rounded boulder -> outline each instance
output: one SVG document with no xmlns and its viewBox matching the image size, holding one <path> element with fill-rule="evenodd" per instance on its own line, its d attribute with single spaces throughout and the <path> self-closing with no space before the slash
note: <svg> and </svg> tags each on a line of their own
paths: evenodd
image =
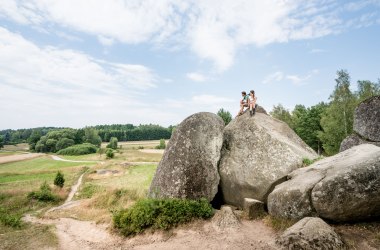
<svg viewBox="0 0 380 250">
<path fill-rule="evenodd" d="M 157 198 L 177 198 L 196 199 L 205 198 L 211 202 L 218 190 L 218 186 L 220 179 L 217 166 L 220 156 L 223 139 L 224 122 L 220 117 L 212 113 L 202 112 L 190 116 L 183 121 L 174 131 L 165 151 L 163 157 L 158 166 L 149 190 L 149 196 Z"/>
</svg>

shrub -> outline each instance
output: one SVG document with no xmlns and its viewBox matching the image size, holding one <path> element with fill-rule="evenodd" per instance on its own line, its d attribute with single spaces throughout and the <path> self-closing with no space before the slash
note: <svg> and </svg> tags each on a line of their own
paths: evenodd
<svg viewBox="0 0 380 250">
<path fill-rule="evenodd" d="M 39 191 L 35 191 L 28 193 L 28 196 L 26 196 L 30 199 L 33 199 L 44 202 L 54 202 L 59 200 L 59 197 L 53 194 L 50 187 L 49 186 L 45 181 L 41 186 Z"/>
<path fill-rule="evenodd" d="M 21 215 L 17 215 L 9 213 L 5 208 L 0 207 L 0 220 L 1 224 L 14 228 L 20 228 L 22 223 L 21 219 Z"/>
<path fill-rule="evenodd" d="M 160 141 L 159 145 L 154 148 L 158 149 L 165 149 L 166 148 L 166 144 L 164 139 L 160 139 Z"/>
<path fill-rule="evenodd" d="M 319 158 L 316 158 L 312 160 L 307 158 L 303 158 L 303 162 L 302 160 L 303 167 L 306 167 L 316 162 L 317 161 L 322 159 L 322 157 L 317 157 Z"/>
<path fill-rule="evenodd" d="M 56 145 L 56 150 L 58 151 L 60 150 L 74 145 L 75 143 L 73 139 L 66 138 L 63 138 L 59 139 Z"/>
<path fill-rule="evenodd" d="M 210 218 L 213 214 L 213 209 L 207 200 L 203 199 L 199 200 L 171 199 L 145 199 L 136 202 L 133 206 L 128 209 L 115 212 L 113 218 L 114 226 L 122 232 L 126 236 L 136 234 L 142 232 L 147 228 L 160 229 L 168 229 L 182 223 L 188 222 L 195 218 L 204 218 L 202 219 Z"/>
<path fill-rule="evenodd" d="M 58 151 L 57 154 L 64 155 L 81 155 L 95 153 L 97 152 L 97 147 L 92 144 L 88 143 L 84 143 L 82 144 L 74 145 Z"/>
<path fill-rule="evenodd" d="M 64 180 L 64 175 L 59 171 L 58 171 L 56 176 L 54 180 L 54 185 L 60 187 L 61 189 L 64 185 L 65 179 Z"/>
<path fill-rule="evenodd" d="M 118 139 L 115 137 L 111 137 L 109 144 L 105 147 L 108 147 L 106 148 L 117 149 L 118 145 Z"/>
<path fill-rule="evenodd" d="M 106 154 L 107 159 L 113 158 L 114 156 L 114 151 L 111 149 L 107 149 Z"/>
<path fill-rule="evenodd" d="M 142 146 L 138 146 L 139 151 L 140 149 L 144 149 L 144 147 Z"/>
</svg>

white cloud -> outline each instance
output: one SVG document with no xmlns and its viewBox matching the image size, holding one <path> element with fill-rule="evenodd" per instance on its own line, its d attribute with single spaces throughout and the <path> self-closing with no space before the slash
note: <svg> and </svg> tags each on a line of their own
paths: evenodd
<svg viewBox="0 0 380 250">
<path fill-rule="evenodd" d="M 172 47 L 181 47 L 185 46 L 191 49 L 199 58 L 212 61 L 216 71 L 224 71 L 233 65 L 235 56 L 240 47 L 249 45 L 262 46 L 273 43 L 280 43 L 294 40 L 311 39 L 341 32 L 346 29 L 372 25 L 379 19 L 379 14 L 373 9 L 379 7 L 379 0 L 369 0 L 361 3 L 351 2 L 343 6 L 338 2 L 333 0 L 321 1 L 313 0 L 309 1 L 247 0 L 195 0 L 183 1 L 179 0 L 111 1 L 95 0 L 91 1 L 81 0 L 67 0 L 63 1 L 47 0 L 3 0 L 0 6 L 0 15 L 22 24 L 41 27 L 52 24 L 70 28 L 96 36 L 101 43 L 108 45 L 115 41 L 132 44 L 145 42 Z M 364 12 L 360 18 L 352 18 L 344 13 L 354 11 Z M 369 11 L 369 5 L 374 7 Z"/>
<path fill-rule="evenodd" d="M 103 122 L 107 122 L 107 118 L 120 119 L 133 116 L 141 121 L 150 120 L 145 118 L 144 110 L 151 110 L 145 101 L 141 101 L 141 92 L 154 87 L 159 79 L 150 69 L 142 65 L 133 65 L 107 62 L 99 60 L 81 52 L 70 50 L 62 50 L 55 47 L 39 47 L 19 35 L 0 27 L 0 110 L 2 117 L 2 126 L 13 127 L 17 124 L 29 124 L 33 126 L 57 125 L 64 126 L 81 126 Z M 162 117 L 169 117 L 163 110 L 155 110 L 153 116 Z M 16 115 L 22 113 L 22 118 Z M 37 124 L 30 124 L 29 120 Z"/>
<path fill-rule="evenodd" d="M 186 74 L 187 78 L 189 78 L 191 80 L 198 82 L 203 82 L 207 80 L 207 77 L 200 73 L 194 72 L 190 73 L 188 73 Z"/>
<path fill-rule="evenodd" d="M 322 49 L 312 49 L 308 52 L 313 54 L 326 52 L 326 50 Z"/>
<path fill-rule="evenodd" d="M 263 84 L 266 84 L 274 82 L 283 80 L 284 78 L 284 73 L 280 71 L 276 71 L 278 72 L 275 72 L 269 75 L 263 80 Z"/>
<path fill-rule="evenodd" d="M 311 70 L 307 75 L 303 76 L 292 74 L 284 74 L 282 71 L 278 71 L 273 73 L 269 75 L 263 80 L 263 84 L 267 84 L 271 83 L 285 80 L 289 80 L 295 85 L 302 85 L 304 84 L 315 75 L 319 73 L 319 70 L 315 69 L 313 70 Z"/>
<path fill-rule="evenodd" d="M 114 39 L 110 38 L 100 35 L 98 37 L 99 42 L 103 45 L 106 46 L 110 46 L 114 44 Z"/>
<path fill-rule="evenodd" d="M 217 96 L 213 95 L 203 94 L 205 95 L 197 95 L 192 97 L 192 103 L 196 105 L 218 105 L 227 104 L 233 102 L 234 100 L 224 97 Z"/>
</svg>

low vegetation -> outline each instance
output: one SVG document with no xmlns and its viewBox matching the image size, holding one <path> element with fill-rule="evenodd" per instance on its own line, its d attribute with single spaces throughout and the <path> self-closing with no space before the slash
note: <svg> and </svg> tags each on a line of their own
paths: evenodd
<svg viewBox="0 0 380 250">
<path fill-rule="evenodd" d="M 324 158 L 322 157 L 317 157 L 319 158 L 312 159 L 312 160 L 308 158 L 303 158 L 302 165 L 304 167 L 306 167 Z"/>
<path fill-rule="evenodd" d="M 97 152 L 97 148 L 95 145 L 88 143 L 82 143 L 84 144 L 75 145 L 58 151 L 57 154 L 64 155 L 80 155 L 96 153 Z"/>
<path fill-rule="evenodd" d="M 160 141 L 159 145 L 158 145 L 154 148 L 159 149 L 165 149 L 166 147 L 165 139 L 160 139 Z"/>
<path fill-rule="evenodd" d="M 263 218 L 264 223 L 272 228 L 277 232 L 282 232 L 293 225 L 297 222 L 297 220 L 293 220 L 280 218 L 277 218 L 273 216 L 269 215 L 268 215 Z"/>
<path fill-rule="evenodd" d="M 33 191 L 29 193 L 28 193 L 27 197 L 30 199 L 39 200 L 37 201 L 46 202 L 56 202 L 60 200 L 60 199 L 57 195 L 53 194 L 51 189 L 47 182 L 44 182 L 38 191 Z"/>
<path fill-rule="evenodd" d="M 210 218 L 213 214 L 213 209 L 207 200 L 203 199 L 198 201 L 194 200 L 170 199 L 144 199 L 137 202 L 131 207 L 128 209 L 115 212 L 113 219 L 115 228 L 119 230 L 126 236 L 140 233 L 149 228 L 156 229 L 168 229 L 183 223 L 189 222 L 194 219 L 199 218 L 205 219 Z"/>
</svg>

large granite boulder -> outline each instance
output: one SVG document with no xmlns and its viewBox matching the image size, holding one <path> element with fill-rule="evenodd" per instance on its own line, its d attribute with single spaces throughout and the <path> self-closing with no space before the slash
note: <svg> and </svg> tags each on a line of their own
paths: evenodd
<svg viewBox="0 0 380 250">
<path fill-rule="evenodd" d="M 295 224 L 286 230 L 285 230 L 283 234 L 279 236 L 275 243 L 279 244 L 283 249 L 308 249 L 312 250 L 329 249 L 347 249 L 340 237 L 329 225 L 319 218 L 310 217 L 306 217 L 299 221 Z"/>
<path fill-rule="evenodd" d="M 177 127 L 172 136 L 165 151 L 162 159 L 159 164 L 150 187 L 149 196 L 159 198 L 183 198 L 194 199 L 205 198 L 211 201 L 217 193 L 220 178 L 218 172 L 217 166 L 220 156 L 223 139 L 224 122 L 220 117 L 212 113 L 203 112 L 194 114 L 187 118 Z"/>
<path fill-rule="evenodd" d="M 224 130 L 224 142 L 219 167 L 219 171 L 221 178 L 221 187 L 223 198 L 226 203 L 242 208 L 244 204 L 244 198 L 251 198 L 266 202 L 266 197 L 276 184 L 284 180 L 287 174 L 301 166 L 303 158 L 307 158 L 312 159 L 317 157 L 316 153 L 301 140 L 287 124 L 262 113 L 256 113 L 252 118 L 247 112 L 229 123 Z"/>
<path fill-rule="evenodd" d="M 368 99 L 359 104 L 355 110 L 354 117 L 354 123 L 353 127 L 354 131 L 364 138 L 370 141 L 380 142 L 380 96 L 375 96 Z"/>
<path fill-rule="evenodd" d="M 340 146 L 340 152 L 341 152 L 348 149 L 358 145 L 365 144 L 372 144 L 378 146 L 380 146 L 380 142 L 375 142 L 367 141 L 362 138 L 358 135 L 354 133 L 354 134 L 351 135 L 345 138 L 342 142 Z"/>
<path fill-rule="evenodd" d="M 271 215 L 284 218 L 299 219 L 308 216 L 318 216 L 337 222 L 363 220 L 380 216 L 380 147 L 369 144 L 362 144 L 342 152 L 334 156 L 323 159 L 307 167 L 296 170 L 288 175 L 289 180 L 277 186 L 268 197 L 268 210 Z"/>
</svg>

